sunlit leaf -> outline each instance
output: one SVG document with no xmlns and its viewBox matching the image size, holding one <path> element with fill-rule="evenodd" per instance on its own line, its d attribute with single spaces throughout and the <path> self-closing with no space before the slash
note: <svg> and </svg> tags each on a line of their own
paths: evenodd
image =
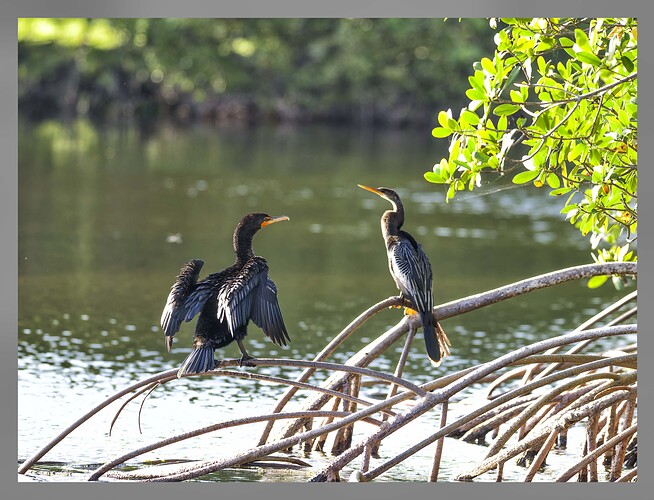
<svg viewBox="0 0 654 500">
<path fill-rule="evenodd" d="M 512 180 L 513 184 L 524 184 L 530 182 L 538 176 L 540 172 L 537 170 L 528 170 L 519 173 L 514 176 Z"/>
<path fill-rule="evenodd" d="M 588 288 L 593 289 L 597 288 L 601 286 L 608 280 L 609 276 L 603 275 L 605 276 L 595 276 L 589 279 L 587 286 Z"/>
<path fill-rule="evenodd" d="M 555 189 L 559 188 L 561 183 L 559 178 L 555 173 L 551 172 L 547 175 L 546 179 L 547 183 L 551 188 Z"/>
<path fill-rule="evenodd" d="M 595 54 L 588 52 L 581 51 L 576 54 L 577 59 L 583 62 L 591 64 L 595 66 L 601 66 L 602 62 Z"/>
<path fill-rule="evenodd" d="M 434 172 L 424 172 L 424 177 L 428 182 L 440 184 L 444 183 L 447 181 L 442 176 Z"/>
<path fill-rule="evenodd" d="M 441 127 L 437 127 L 432 130 L 432 135 L 436 138 L 444 138 L 449 136 L 452 134 L 452 130 L 448 128 Z"/>
</svg>

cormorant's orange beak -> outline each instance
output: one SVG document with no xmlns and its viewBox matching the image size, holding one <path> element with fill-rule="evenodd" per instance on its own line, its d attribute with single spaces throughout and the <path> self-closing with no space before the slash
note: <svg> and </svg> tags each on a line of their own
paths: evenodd
<svg viewBox="0 0 654 500">
<path fill-rule="evenodd" d="M 289 221 L 290 219 L 289 217 L 284 215 L 285 216 L 272 216 L 265 219 L 264 220 L 261 224 L 262 228 L 274 223 L 284 221 Z"/>
<path fill-rule="evenodd" d="M 381 193 L 378 189 L 370 187 L 364 185 L 358 184 L 359 187 L 366 190 L 376 194 L 380 196 L 384 197 L 383 193 Z"/>
</svg>

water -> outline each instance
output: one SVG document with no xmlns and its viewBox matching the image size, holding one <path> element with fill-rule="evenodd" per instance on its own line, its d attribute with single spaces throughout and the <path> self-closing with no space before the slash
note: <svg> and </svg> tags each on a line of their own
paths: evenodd
<svg viewBox="0 0 654 500">
<path fill-rule="evenodd" d="M 422 181 L 422 174 L 444 154 L 426 130 L 393 131 L 306 126 L 298 127 L 161 128 L 147 133 L 133 129 L 96 129 L 84 121 L 69 125 L 49 121 L 37 126 L 21 125 L 19 140 L 19 201 L 18 460 L 24 460 L 106 396 L 144 377 L 178 366 L 190 350 L 193 324 L 184 324 L 169 355 L 157 324 L 170 286 L 181 264 L 192 257 L 205 260 L 204 275 L 232 264 L 231 236 L 236 222 L 249 210 L 288 215 L 292 221 L 265 228 L 255 238 L 255 252 L 267 258 L 292 342 L 288 348 L 275 347 L 253 326 L 245 342 L 254 356 L 309 359 L 365 308 L 397 292 L 389 275 L 378 222 L 386 202 L 356 187 L 356 183 L 396 188 L 404 198 L 407 217 L 406 227 L 422 244 L 434 267 L 436 303 L 442 303 L 556 269 L 590 262 L 588 243 L 559 216 L 556 202 L 539 190 L 502 189 L 511 184 L 500 178 L 485 188 L 486 196 L 475 192 L 445 204 L 444 189 Z M 127 406 L 108 437 L 108 427 L 119 403 L 103 411 L 47 454 L 37 474 L 50 480 L 79 480 L 89 467 L 165 437 L 227 419 L 257 414 L 272 407 L 284 388 L 255 381 L 216 377 L 184 379 L 155 390 L 144 406 L 138 431 L 139 399 Z M 442 374 L 486 361 L 529 342 L 559 334 L 573 328 L 619 296 L 613 289 L 588 290 L 583 283 L 569 283 L 444 321 L 454 351 L 441 368 Z M 256 444 L 262 424 L 210 435 L 152 452 L 138 460 L 203 459 Z M 371 319 L 333 358 L 340 362 L 400 319 L 401 311 L 388 310 Z M 238 481 L 307 480 L 306 471 L 284 472 L 254 468 L 225 470 L 209 479 Z M 381 477 L 385 480 L 424 480 L 430 471 L 433 446 Z M 479 457 L 484 448 L 449 439 L 444 450 L 441 480 L 452 477 L 464 457 Z M 405 373 L 414 382 L 424 382 L 435 378 L 419 337 Z M 381 452 L 391 457 L 415 438 L 400 431 Z M 392 371 L 401 345 L 370 367 Z M 262 373 L 293 378 L 300 370 L 259 368 Z M 420 419 L 426 432 L 438 423 L 437 410 Z M 318 465 L 331 457 L 314 453 L 301 458 Z M 223 351 L 226 358 L 240 355 L 234 344 Z"/>
</svg>

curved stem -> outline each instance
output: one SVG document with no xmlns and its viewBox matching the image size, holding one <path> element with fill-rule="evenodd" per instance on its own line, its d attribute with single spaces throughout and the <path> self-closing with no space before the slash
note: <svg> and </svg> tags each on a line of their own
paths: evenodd
<svg viewBox="0 0 654 500">
<path fill-rule="evenodd" d="M 426 391 L 419 386 L 401 378 L 379 371 L 357 366 L 346 365 L 335 363 L 298 360 L 292 359 L 254 358 L 247 361 L 250 366 L 273 366 L 310 367 L 313 369 L 323 369 L 367 376 L 396 384 L 409 390 L 422 397 L 426 395 Z M 240 359 L 221 360 L 220 367 L 231 366 L 237 366 L 241 363 Z M 213 373 L 213 370 L 205 373 Z"/>
<path fill-rule="evenodd" d="M 434 314 L 441 320 L 455 316 L 536 290 L 548 287 L 572 280 L 583 279 L 601 275 L 637 275 L 637 265 L 633 262 L 618 262 L 615 263 L 591 264 L 567 268 L 520 281 L 485 292 L 449 302 L 438 306 L 434 308 Z"/>
</svg>

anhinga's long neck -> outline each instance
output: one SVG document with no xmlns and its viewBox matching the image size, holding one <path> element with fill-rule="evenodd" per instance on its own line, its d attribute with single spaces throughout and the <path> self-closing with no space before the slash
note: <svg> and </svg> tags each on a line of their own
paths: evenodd
<svg viewBox="0 0 654 500">
<path fill-rule="evenodd" d="M 393 206 L 393 210 L 388 210 L 382 215 L 381 224 L 382 232 L 385 240 L 387 240 L 389 236 L 396 236 L 399 232 L 404 222 L 404 211 L 402 203 L 399 201 L 392 201 Z"/>
</svg>

